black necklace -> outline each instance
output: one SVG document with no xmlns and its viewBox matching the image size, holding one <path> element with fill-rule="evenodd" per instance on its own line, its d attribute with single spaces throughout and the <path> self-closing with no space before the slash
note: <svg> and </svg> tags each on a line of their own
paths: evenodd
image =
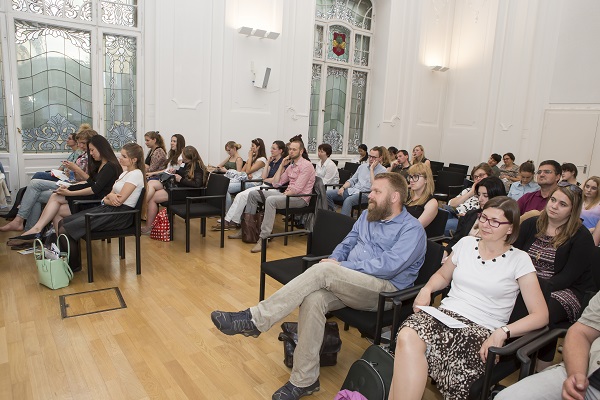
<svg viewBox="0 0 600 400">
<path fill-rule="evenodd" d="M 478 253 L 477 259 L 482 261 L 481 262 L 484 266 L 486 263 L 486 261 L 482 259 L 482 258 Z M 502 258 L 505 258 L 508 251 L 513 251 L 513 247 L 511 246 L 509 250 L 501 255 Z M 497 257 L 491 260 L 494 264 L 497 260 Z M 478 251 L 479 247 L 479 245 L 477 244 L 475 248 L 476 251 Z M 479 241 L 482 239 L 477 239 L 477 243 L 479 243 Z M 488 261 L 490 261 L 489 259 Z"/>
</svg>

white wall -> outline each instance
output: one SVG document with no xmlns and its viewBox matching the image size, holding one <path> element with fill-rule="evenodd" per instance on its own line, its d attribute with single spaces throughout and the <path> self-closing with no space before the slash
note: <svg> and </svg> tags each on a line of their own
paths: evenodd
<svg viewBox="0 0 600 400">
<path fill-rule="evenodd" d="M 365 143 L 411 149 L 416 144 L 424 144 L 428 158 L 472 165 L 487 159 L 492 152 L 514 152 L 518 162 L 547 158 L 539 152 L 544 138 L 556 134 L 544 116 L 552 109 L 579 111 L 600 109 L 600 80 L 596 70 L 600 60 L 600 50 L 595 42 L 600 35 L 600 5 L 594 0 L 451 0 L 447 1 L 395 0 L 375 0 L 372 84 L 369 96 Z M 286 139 L 298 133 L 307 134 L 314 20 L 314 0 L 179 0 L 173 3 L 150 0 L 146 4 L 146 41 L 144 58 L 146 66 L 145 130 L 157 129 L 166 134 L 181 133 L 199 149 L 206 162 L 217 163 L 224 157 L 223 144 L 230 139 L 240 142 L 245 157 L 251 138 L 262 137 L 268 146 L 275 139 Z M 267 90 L 252 87 L 251 64 L 272 67 L 271 78 Z M 239 35 L 236 29 L 243 25 L 282 32 L 276 41 Z M 444 73 L 430 71 L 429 65 L 446 65 L 451 69 Z M 577 156 L 566 152 L 563 161 L 572 161 Z M 578 141 L 579 136 L 576 130 L 568 139 Z M 581 126 L 590 129 L 590 123 L 582 122 Z M 599 169 L 590 159 L 588 164 Z"/>
</svg>

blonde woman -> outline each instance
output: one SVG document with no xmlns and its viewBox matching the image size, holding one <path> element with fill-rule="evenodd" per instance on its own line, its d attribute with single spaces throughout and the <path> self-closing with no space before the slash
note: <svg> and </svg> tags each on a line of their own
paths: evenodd
<svg viewBox="0 0 600 400">
<path fill-rule="evenodd" d="M 424 148 L 422 145 L 417 145 L 412 149 L 413 158 L 411 162 L 411 164 L 423 163 L 427 165 L 427 166 L 431 168 L 430 161 L 425 157 L 425 153 Z"/>
<path fill-rule="evenodd" d="M 223 173 L 231 169 L 241 172 L 243 165 L 243 160 L 241 156 L 239 156 L 238 151 L 243 146 L 233 141 L 228 141 L 225 145 L 225 150 L 229 156 L 221 162 L 215 169 Z"/>
<path fill-rule="evenodd" d="M 599 189 L 600 183 L 600 177 L 596 176 L 593 176 L 588 178 L 583 186 L 583 205 L 580 217 L 583 221 L 583 225 L 592 232 L 594 232 L 596 226 L 600 220 L 600 193 Z"/>
<path fill-rule="evenodd" d="M 405 206 L 407 211 L 414 217 L 418 219 L 424 229 L 434 220 L 438 212 L 438 207 L 437 200 L 433 197 L 434 189 L 434 182 L 431 170 L 426 164 L 419 163 L 409 167 L 407 179 L 409 184 L 409 198 Z"/>
</svg>

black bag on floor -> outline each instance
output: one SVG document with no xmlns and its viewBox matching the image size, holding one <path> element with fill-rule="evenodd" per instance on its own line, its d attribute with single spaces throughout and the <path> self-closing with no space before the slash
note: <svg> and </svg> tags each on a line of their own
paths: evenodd
<svg viewBox="0 0 600 400">
<path fill-rule="evenodd" d="M 352 391 L 357 391 L 370 400 L 387 400 L 392 380 L 394 360 L 393 356 L 385 350 L 376 345 L 371 345 L 363 354 L 361 358 L 353 363 L 340 390 L 346 389 Z"/>
<path fill-rule="evenodd" d="M 261 226 L 263 221 L 264 215 L 264 211 L 261 211 L 254 214 L 242 213 L 241 223 L 242 241 L 246 243 L 257 243 L 260 238 Z M 266 200 L 263 191 L 259 190 L 258 192 L 262 200 L 263 205 Z"/>
<path fill-rule="evenodd" d="M 11 209 L 8 213 L 3 216 L 6 219 L 13 219 L 17 216 L 18 210 L 18 208 L 21 202 L 27 187 L 22 187 L 24 188 L 20 188 L 16 195 Z"/>
<path fill-rule="evenodd" d="M 326 322 L 324 333 L 324 337 L 320 352 L 320 366 L 332 366 L 337 364 L 337 354 L 341 349 L 342 342 L 339 335 L 339 329 L 336 322 Z M 298 326 L 297 322 L 284 322 L 281 326 L 283 332 L 279 334 L 278 339 L 283 342 L 284 348 L 284 364 L 291 369 L 293 366 L 293 356 L 298 340 L 297 330 Z"/>
</svg>

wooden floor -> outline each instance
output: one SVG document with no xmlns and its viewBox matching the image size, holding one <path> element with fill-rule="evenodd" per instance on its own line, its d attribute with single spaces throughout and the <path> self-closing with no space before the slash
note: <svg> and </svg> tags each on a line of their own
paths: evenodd
<svg viewBox="0 0 600 400">
<path fill-rule="evenodd" d="M 176 240 L 170 243 L 157 242 L 146 236 L 142 238 L 142 275 L 136 276 L 134 243 L 128 238 L 126 260 L 118 259 L 118 243 L 94 242 L 94 284 L 87 283 L 86 268 L 77 274 L 69 287 L 53 291 L 37 284 L 37 273 L 32 255 L 21 255 L 5 246 L 5 241 L 15 234 L 1 233 L 0 258 L 0 399 L 270 399 L 273 392 L 287 381 L 290 370 L 283 365 L 282 343 L 277 340 L 279 326 L 255 339 L 221 334 L 212 324 L 209 315 L 212 310 L 240 310 L 256 304 L 258 296 L 260 254 L 250 254 L 251 245 L 226 238 L 225 249 L 219 249 L 218 232 L 209 232 L 206 238 L 200 238 L 198 221 L 193 224 L 193 239 L 190 254 L 185 254 L 183 222 L 176 221 Z M 105 288 L 119 287 L 127 306 L 123 309 L 62 319 L 59 304 L 59 295 Z M 350 366 L 370 344 L 354 329 L 341 333 L 343 344 L 336 366 L 321 368 L 321 391 L 312 395 L 311 399 L 333 399 L 340 387 Z M 305 250 L 306 237 L 291 239 L 287 248 L 279 239 L 269 245 L 269 259 L 299 255 Z M 428 386 L 424 398 L 430 400 L 442 398 L 435 389 Z M 281 285 L 267 278 L 267 296 Z M 297 321 L 297 311 L 285 320 Z M 279 224 L 274 231 L 283 230 Z"/>
</svg>

